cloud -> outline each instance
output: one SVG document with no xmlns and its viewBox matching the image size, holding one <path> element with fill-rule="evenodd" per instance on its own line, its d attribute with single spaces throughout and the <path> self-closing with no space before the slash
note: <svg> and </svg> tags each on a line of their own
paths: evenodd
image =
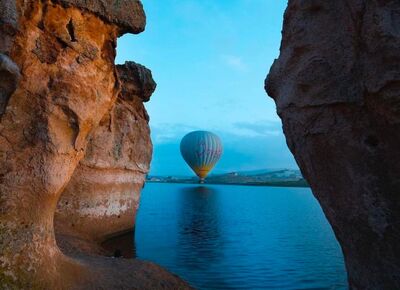
<svg viewBox="0 0 400 290">
<path fill-rule="evenodd" d="M 189 132 L 197 130 L 209 130 L 214 132 L 217 134 L 227 135 L 229 137 L 235 136 L 240 137 L 283 137 L 282 126 L 279 121 L 262 120 L 264 121 L 250 122 L 238 122 L 231 124 L 226 123 L 217 125 L 212 128 L 204 128 L 193 125 L 188 125 L 181 123 L 166 123 L 154 125 L 151 126 L 151 131 L 152 139 L 154 144 L 162 144 L 174 142 L 179 142 L 181 138 Z"/>
<path fill-rule="evenodd" d="M 229 55 L 225 54 L 221 56 L 222 61 L 228 66 L 238 71 L 247 71 L 248 67 L 242 59 L 241 57 L 233 55 Z"/>
<path fill-rule="evenodd" d="M 193 126 L 188 126 L 184 124 L 164 123 L 166 124 L 159 124 L 156 126 L 151 126 L 151 133 L 152 139 L 154 144 L 163 144 L 172 142 L 176 142 L 186 134 L 192 131 L 197 130 L 199 129 Z"/>
<path fill-rule="evenodd" d="M 264 120 L 266 121 L 248 122 L 238 122 L 233 124 L 234 127 L 242 133 L 240 134 L 245 134 L 256 137 L 257 136 L 279 136 L 283 134 L 282 130 L 282 126 L 280 122 L 278 121 L 272 121 Z"/>
<path fill-rule="evenodd" d="M 222 140 L 224 151 L 222 158 L 216 167 L 213 173 L 218 173 L 234 171 L 241 171 L 272 168 L 297 168 L 295 161 L 288 149 L 282 131 L 280 121 L 270 121 L 266 120 L 261 122 L 240 122 L 233 124 L 229 130 L 225 130 L 212 129 Z M 151 174 L 158 175 L 191 175 L 192 173 L 181 157 L 179 146 L 181 138 L 190 131 L 200 129 L 182 124 L 164 124 L 152 128 L 152 134 L 154 145 L 154 153 L 151 168 Z"/>
</svg>

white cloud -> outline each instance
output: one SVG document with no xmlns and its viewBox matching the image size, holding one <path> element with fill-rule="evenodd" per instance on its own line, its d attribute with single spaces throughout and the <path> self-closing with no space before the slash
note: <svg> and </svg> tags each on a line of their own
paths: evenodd
<svg viewBox="0 0 400 290">
<path fill-rule="evenodd" d="M 239 122 L 231 125 L 228 131 L 225 129 L 221 131 L 217 129 L 213 130 L 222 140 L 224 151 L 222 158 L 213 172 L 218 173 L 236 171 L 243 171 L 270 168 L 297 168 L 296 164 L 292 155 L 288 149 L 281 128 L 280 122 L 273 122 L 267 120 L 262 122 Z M 153 128 L 154 153 L 151 168 L 151 174 L 156 175 L 188 175 L 192 174 L 189 168 L 185 163 L 181 156 L 179 146 L 182 137 L 189 132 L 198 128 L 190 127 L 183 124 L 165 124 Z"/>
<path fill-rule="evenodd" d="M 164 123 L 155 125 L 151 125 L 151 135 L 154 144 L 176 143 L 180 141 L 183 136 L 192 131 L 199 130 L 208 130 L 218 134 L 230 136 L 236 136 L 235 138 L 245 137 L 256 138 L 284 138 L 281 123 L 280 121 L 260 120 L 261 121 L 249 122 L 240 122 L 219 124 L 212 127 L 204 127 L 192 125 L 188 125 L 181 123 Z"/>
<path fill-rule="evenodd" d="M 152 140 L 154 144 L 162 144 L 172 142 L 179 142 L 182 137 L 189 132 L 199 129 L 192 126 L 187 126 L 183 124 L 174 124 L 172 123 L 168 124 L 164 123 L 166 124 L 160 124 L 155 126 L 151 126 L 151 132 Z"/>
<path fill-rule="evenodd" d="M 260 136 L 283 136 L 283 132 L 281 122 L 277 121 L 259 120 L 261 121 L 251 122 L 237 122 L 233 124 L 233 125 L 237 131 L 238 130 L 242 134 L 254 137 Z"/>
<path fill-rule="evenodd" d="M 221 57 L 224 63 L 228 66 L 238 71 L 247 71 L 248 67 L 241 57 L 233 55 L 229 55 L 225 54 L 221 56 Z"/>
</svg>

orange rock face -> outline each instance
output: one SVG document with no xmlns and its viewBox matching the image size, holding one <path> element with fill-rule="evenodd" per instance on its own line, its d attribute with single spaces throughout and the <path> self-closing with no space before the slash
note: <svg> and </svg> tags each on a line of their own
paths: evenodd
<svg viewBox="0 0 400 290">
<path fill-rule="evenodd" d="M 148 171 L 152 153 L 152 144 L 150 138 L 149 120 L 143 102 L 149 99 L 156 86 L 150 71 L 142 66 L 129 61 L 124 66 L 118 66 L 118 74 L 121 80 L 122 90 L 116 102 L 112 108 L 103 118 L 99 125 L 90 136 L 85 156 L 75 171 L 71 180 L 59 200 L 55 223 L 64 225 L 59 228 L 70 227 L 70 232 L 74 231 L 99 242 L 113 235 L 132 229 L 134 225 L 136 213 L 139 204 L 140 194 Z"/>
<path fill-rule="evenodd" d="M 114 133 L 122 129 L 123 121 L 118 118 L 111 121 L 112 136 L 120 136 L 122 140 L 121 151 L 115 151 L 117 158 L 108 158 L 100 152 L 96 157 L 92 154 L 100 140 L 96 141 L 108 119 L 120 114 L 130 120 L 141 112 L 136 110 L 143 105 L 139 102 L 118 102 L 110 113 L 120 91 L 120 86 L 114 61 L 117 36 L 126 31 L 140 32 L 144 27 L 145 19 L 140 2 L 135 0 L 120 0 L 121 7 L 111 1 L 92 2 L 88 1 L 65 1 L 62 6 L 56 1 L 9 1 L 0 2 L 0 14 L 2 38 L 0 42 L 0 81 L 2 91 L 0 97 L 0 288 L 16 289 L 147 289 L 188 287 L 184 282 L 151 263 L 107 258 L 94 254 L 90 244 L 76 243 L 79 249 L 70 244 L 67 251 L 61 252 L 56 242 L 53 223 L 55 210 L 60 196 L 70 181 L 79 162 L 86 156 L 82 164 L 83 175 L 90 180 L 94 174 L 86 169 L 92 166 L 96 171 L 106 167 L 116 171 L 112 175 L 104 175 L 110 185 L 115 178 L 117 186 L 121 184 L 118 179 L 132 180 L 132 173 L 140 166 L 134 164 L 132 156 L 141 156 L 139 152 L 126 155 L 129 151 L 127 144 L 133 124 L 123 126 L 128 131 L 128 135 Z M 145 133 L 141 139 L 145 143 L 135 143 L 133 150 L 146 148 L 142 163 L 150 158 L 147 122 L 141 120 L 143 127 L 137 134 Z M 123 16 L 121 22 L 117 18 L 122 7 L 131 7 L 132 13 L 138 13 L 133 17 Z M 113 148 L 118 140 L 102 140 L 107 149 Z M 108 210 L 112 209 L 113 203 L 104 203 Z M 95 131 L 101 120 L 100 131 Z M 90 150 L 86 155 L 88 141 Z M 126 167 L 121 166 L 126 161 Z"/>
</svg>

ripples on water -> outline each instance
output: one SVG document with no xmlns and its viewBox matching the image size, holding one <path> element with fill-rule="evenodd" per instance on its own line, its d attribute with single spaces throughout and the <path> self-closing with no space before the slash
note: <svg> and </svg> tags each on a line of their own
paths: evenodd
<svg viewBox="0 0 400 290">
<path fill-rule="evenodd" d="M 198 289 L 346 289 L 346 276 L 341 252 L 332 231 L 315 199 L 309 189 L 238 186 L 223 186 L 207 185 L 203 186 L 174 184 L 147 184 L 142 196 L 136 227 L 136 253 L 138 258 L 153 261 L 176 273 Z"/>
</svg>

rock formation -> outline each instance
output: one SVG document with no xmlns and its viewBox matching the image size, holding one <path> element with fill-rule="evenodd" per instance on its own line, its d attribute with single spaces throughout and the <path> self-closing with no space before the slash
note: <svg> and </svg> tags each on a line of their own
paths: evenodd
<svg viewBox="0 0 400 290">
<path fill-rule="evenodd" d="M 276 101 L 278 113 L 282 119 L 284 132 L 289 146 L 333 228 L 344 253 L 350 288 L 355 289 L 400 289 L 400 149 L 400 1 L 359 0 L 339 1 L 313 0 L 290 0 L 285 15 L 280 57 L 275 62 L 266 81 L 267 92 Z"/>
<path fill-rule="evenodd" d="M 127 62 L 126 64 L 117 66 L 118 73 L 122 89 L 116 102 L 109 113 L 104 116 L 99 125 L 90 136 L 84 159 L 79 164 L 59 201 L 56 217 L 56 230 L 60 229 L 63 232 L 67 226 L 69 233 L 75 232 L 81 236 L 102 242 L 113 235 L 133 229 L 141 191 L 148 171 L 152 153 L 152 144 L 150 138 L 149 119 L 142 101 L 148 101 L 156 86 L 150 71 L 144 67 L 132 62 Z"/>
<path fill-rule="evenodd" d="M 151 289 L 188 287 L 185 283 L 153 264 L 134 260 L 114 259 L 87 253 L 83 245 L 78 249 L 71 247 L 69 252 L 61 252 L 56 243 L 53 224 L 54 214 L 60 195 L 66 187 L 80 161 L 85 155 L 88 139 L 95 145 L 97 133 L 96 128 L 115 103 L 120 90 L 120 84 L 114 62 L 117 37 L 126 32 L 138 33 L 144 29 L 145 19 L 141 3 L 137 0 L 95 0 L 91 1 L 71 0 L 27 0 L 23 1 L 0 0 L 0 90 L 0 274 L 0 286 L 7 289 Z M 137 100 L 128 101 L 122 98 L 119 102 L 126 102 L 126 107 L 117 105 L 113 109 L 128 117 L 145 112 L 128 113 L 130 106 L 140 107 Z M 91 164 L 90 153 L 82 165 Z M 116 162 L 107 164 L 119 168 L 120 164 Z M 117 127 L 121 122 L 112 123 Z"/>
</svg>

